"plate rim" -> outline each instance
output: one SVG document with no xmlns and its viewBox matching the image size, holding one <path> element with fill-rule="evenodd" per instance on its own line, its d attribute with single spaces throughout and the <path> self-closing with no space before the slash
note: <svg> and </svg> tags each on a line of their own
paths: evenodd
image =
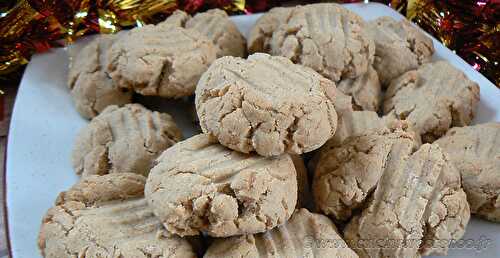
<svg viewBox="0 0 500 258">
<path fill-rule="evenodd" d="M 3 213 L 4 218 L 3 218 L 5 234 L 7 253 L 6 252 L 7 257 L 13 258 L 13 255 L 10 235 L 10 231 L 9 220 L 7 202 L 7 152 L 9 139 L 8 135 L 7 135 L 5 143 L 4 155 L 3 168 L 3 180 L 2 184 L 3 190 L 2 188 L 3 199 L 2 203 L 4 214 Z M 17 101 L 17 95 L 16 97 L 15 103 Z M 10 128 L 10 123 L 9 125 L 9 130 Z"/>
</svg>

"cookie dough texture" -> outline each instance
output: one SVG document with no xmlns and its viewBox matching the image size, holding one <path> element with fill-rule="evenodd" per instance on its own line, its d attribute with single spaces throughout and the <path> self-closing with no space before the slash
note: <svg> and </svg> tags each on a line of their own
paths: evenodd
<svg viewBox="0 0 500 258">
<path fill-rule="evenodd" d="M 375 58 L 373 64 L 383 85 L 387 86 L 391 81 L 408 71 L 416 69 L 421 65 L 430 61 L 434 51 L 432 39 L 428 37 L 421 31 L 405 19 L 397 21 L 390 17 L 382 17 L 375 20 L 368 22 L 366 30 L 368 34 L 375 42 Z"/>
<path fill-rule="evenodd" d="M 352 100 L 355 110 L 373 111 L 377 112 L 380 108 L 382 101 L 382 90 L 381 85 L 378 78 L 377 72 L 370 66 L 365 74 L 353 79 L 347 78 L 340 81 L 337 86 L 337 89 L 347 95 L 352 96 Z"/>
<path fill-rule="evenodd" d="M 297 176 L 297 180 L 298 194 L 296 208 L 313 208 L 313 205 L 311 205 L 313 202 L 312 196 L 310 193 L 310 183 L 307 169 L 305 166 L 303 158 L 299 155 L 289 155 L 292 159 L 296 172 Z"/>
<path fill-rule="evenodd" d="M 378 117 L 378 114 L 372 111 L 355 111 L 353 108 L 354 104 L 352 98 L 338 91 L 334 105 L 338 115 L 338 124 L 337 129 L 333 137 L 326 142 L 315 154 L 308 164 L 309 168 L 314 171 L 320 156 L 328 152 L 332 149 L 338 147 L 345 141 L 351 137 L 355 137 L 365 135 L 383 133 L 390 129 L 399 128 L 404 129 L 415 141 L 419 147 L 421 144 L 421 140 L 419 135 L 415 133 L 406 121 L 401 121 L 391 116 Z"/>
<path fill-rule="evenodd" d="M 166 20 L 158 24 L 158 25 L 163 26 L 167 26 L 172 25 L 180 27 L 185 27 L 186 22 L 192 18 L 192 16 L 185 12 L 181 10 L 175 10 Z"/>
<path fill-rule="evenodd" d="M 196 30 L 188 29 L 172 25 L 147 25 L 129 31 L 113 44 L 109 51 L 105 66 L 107 72 L 116 83 L 122 88 L 131 89 L 140 94 L 176 98 L 193 95 L 197 82 L 201 75 L 216 58 L 216 48 L 210 40 Z"/>
<path fill-rule="evenodd" d="M 424 142 L 431 142 L 444 135 L 449 128 L 453 126 L 464 126 L 469 125 L 474 117 L 477 105 L 479 101 L 479 86 L 474 82 L 468 79 L 463 72 L 459 71 L 446 61 L 436 61 L 438 62 L 428 63 L 423 65 L 416 70 L 410 71 L 404 74 L 392 82 L 386 92 L 384 104 L 384 113 L 398 119 L 408 121 L 412 128 L 421 135 Z"/>
<path fill-rule="evenodd" d="M 445 151 L 448 153 L 452 161 L 461 174 L 464 188 L 472 213 L 492 221 L 500 222 L 500 123 L 495 122 L 465 127 L 458 127 L 450 129 L 445 136 L 435 142 Z"/>
<path fill-rule="evenodd" d="M 170 115 L 149 110 L 138 104 L 128 104 L 123 107 L 110 106 L 83 128 L 77 136 L 72 155 L 72 163 L 77 174 L 84 176 L 117 173 L 133 173 L 147 175 L 151 166 L 152 161 L 164 150 L 182 139 L 182 134 Z"/>
<path fill-rule="evenodd" d="M 153 214 L 143 196 L 144 185 L 146 180 L 142 175 L 124 173 L 101 176 L 91 176 L 80 181 L 69 190 L 60 194 L 54 207 L 50 208 L 43 219 L 38 240 L 38 244 L 42 254 L 46 258 L 77 257 L 106 257 L 141 258 L 158 257 L 195 258 L 196 256 L 187 240 L 168 235 L 157 218 Z"/>
<path fill-rule="evenodd" d="M 114 105 L 120 106 L 131 102 L 132 96 L 132 92 L 119 88 L 113 81 L 105 71 L 105 60 L 107 51 L 118 36 L 102 35 L 93 40 L 80 51 L 70 58 L 70 62 L 68 78 L 68 86 L 71 91 L 71 95 L 77 111 L 85 118 L 89 119 L 94 117 L 104 110 L 107 106 Z"/>
<path fill-rule="evenodd" d="M 267 12 L 262 15 L 256 22 L 252 28 L 249 34 L 247 42 L 248 53 L 255 53 L 259 52 L 268 53 L 271 51 L 271 42 L 272 36 L 275 30 L 282 24 L 286 23 L 289 18 L 291 13 L 293 9 L 292 7 L 276 7 L 271 9 Z"/>
<path fill-rule="evenodd" d="M 287 57 L 294 62 L 311 68 L 326 77 L 334 81 L 338 81 L 342 78 L 354 78 L 366 73 L 373 60 L 375 50 L 373 41 L 364 30 L 365 24 L 361 17 L 338 4 L 314 4 L 294 7 L 290 12 L 286 11 L 269 12 L 271 17 L 263 17 L 252 32 L 258 35 L 250 35 L 250 40 L 260 38 L 265 39 L 266 35 L 264 23 L 269 22 L 267 28 L 275 28 L 274 21 L 281 22 L 272 33 L 269 54 Z"/>
<path fill-rule="evenodd" d="M 460 175 L 439 146 L 435 144 L 425 144 L 418 148 L 411 136 L 403 131 L 397 129 L 384 134 L 375 134 L 356 137 L 322 157 L 318 164 L 313 186 L 316 203 L 320 210 L 338 220 L 347 220 L 352 216 L 354 210 L 360 211 L 360 215 L 355 215 L 350 221 L 344 231 L 344 238 L 361 257 L 417 257 L 431 254 L 446 255 L 448 246 L 448 240 L 461 238 L 470 217 L 470 210 L 461 183 Z M 408 241 L 408 249 L 401 245 L 396 246 L 376 240 L 387 239 L 399 241 Z M 363 244 L 359 244 L 361 239 Z"/>
<path fill-rule="evenodd" d="M 373 133 L 382 132 L 387 129 L 386 123 L 383 119 L 378 117 L 377 113 L 370 111 L 350 111 L 352 112 L 342 114 L 339 112 L 338 126 L 334 136 L 330 139 L 319 149 L 316 152 L 308 164 L 308 166 L 311 171 L 315 171 L 316 166 L 321 156 L 328 152 L 330 150 L 341 145 L 343 141 L 353 136 L 359 136 Z"/>
<path fill-rule="evenodd" d="M 340 119 L 339 118 L 338 128 L 334 136 L 322 147 L 335 146 L 339 145 L 346 139 L 352 136 L 358 136 L 371 133 L 372 132 L 380 132 L 388 128 L 388 121 L 381 118 L 375 112 L 371 111 L 354 111 L 342 115 Z"/>
<path fill-rule="evenodd" d="M 330 257 L 353 258 L 358 257 L 354 251 L 350 249 L 338 233 L 334 224 L 325 216 L 318 214 L 312 213 L 305 209 L 297 209 L 287 223 L 264 233 L 243 236 L 233 237 L 226 239 L 217 239 L 208 249 L 203 258 L 242 258 L 287 257 L 299 257 L 332 258 Z M 332 246 L 321 246 L 327 242 Z"/>
<path fill-rule="evenodd" d="M 199 81 L 196 92 L 196 105 L 201 127 L 204 132 L 216 136 L 221 144 L 235 150 L 246 153 L 254 151 L 263 156 L 272 156 L 284 153 L 299 154 L 317 149 L 327 141 L 335 132 L 337 121 L 337 115 L 333 105 L 336 89 L 334 83 L 308 68 L 291 63 L 288 59 L 281 57 L 273 57 L 266 54 L 256 53 L 247 59 L 224 57 L 215 61 Z"/>
<path fill-rule="evenodd" d="M 190 29 L 195 29 L 208 38 L 213 42 L 217 49 L 217 57 L 228 56 L 236 56 L 243 57 L 246 53 L 246 40 L 240 32 L 234 22 L 230 20 L 226 12 L 220 9 L 212 9 L 205 12 L 201 12 L 192 17 L 183 11 L 179 10 L 176 11 L 164 22 L 168 24 L 173 24 Z"/>
<path fill-rule="evenodd" d="M 386 159 L 393 147 L 395 149 L 391 157 L 395 157 L 394 164 L 400 161 L 399 156 L 394 156 L 396 150 L 405 148 L 409 153 L 417 148 L 410 135 L 402 131 L 393 132 L 386 130 L 382 132 L 352 137 L 343 144 L 324 149 L 316 167 L 313 183 L 313 192 L 315 199 L 315 203 L 320 211 L 339 221 L 345 221 L 351 218 L 353 210 L 360 208 L 368 196 L 375 188 L 380 178 L 384 171 L 384 167 L 389 160 Z"/>
<path fill-rule="evenodd" d="M 340 92 L 337 93 L 334 106 L 338 116 L 338 122 L 336 131 L 333 137 L 326 142 L 321 149 L 331 146 L 339 146 L 346 138 L 353 136 L 358 136 L 374 132 L 381 132 L 393 125 L 396 120 L 392 117 L 379 117 L 377 113 L 373 111 L 358 111 L 353 109 L 356 105 L 353 98 Z"/>
<path fill-rule="evenodd" d="M 166 150 L 158 159 L 148 178 L 145 191 L 146 198 L 156 214 L 169 232 L 182 236 L 197 235 L 203 232 L 215 237 L 225 237 L 237 235 L 259 233 L 273 228 L 286 222 L 294 211 L 297 199 L 297 183 L 294 165 L 289 155 L 270 158 L 254 155 L 243 154 L 226 148 L 219 144 L 216 139 L 207 135 L 201 134 L 181 142 Z"/>
</svg>

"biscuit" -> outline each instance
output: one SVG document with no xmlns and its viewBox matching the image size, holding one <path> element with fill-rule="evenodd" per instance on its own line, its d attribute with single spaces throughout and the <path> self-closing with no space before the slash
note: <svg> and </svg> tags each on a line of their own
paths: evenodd
<svg viewBox="0 0 500 258">
<path fill-rule="evenodd" d="M 353 249 L 362 257 L 414 257 L 432 255 L 446 255 L 450 240 L 457 240 L 462 237 L 470 217 L 470 211 L 464 191 L 461 187 L 460 176 L 452 164 L 436 144 L 424 144 L 419 150 L 408 156 L 402 157 L 406 164 L 400 164 L 395 167 L 388 164 L 380 178 L 371 198 L 362 213 L 351 220 L 344 231 L 345 240 L 349 243 L 355 243 L 362 239 L 368 240 L 387 239 L 395 240 L 408 245 L 406 246 L 400 244 L 396 246 L 376 241 L 367 247 L 359 246 Z M 395 160 L 396 156 L 389 157 Z"/>
<path fill-rule="evenodd" d="M 352 100 L 355 110 L 359 110 L 372 111 L 377 112 L 380 108 L 382 101 L 382 91 L 380 83 L 378 77 L 377 72 L 370 66 L 365 74 L 353 79 L 347 78 L 340 81 L 337 86 L 338 90 L 349 96 L 352 96 Z"/>
<path fill-rule="evenodd" d="M 299 155 L 290 155 L 291 158 L 294 164 L 295 169 L 297 176 L 297 180 L 298 194 L 296 208 L 313 208 L 312 202 L 313 202 L 312 196 L 310 193 L 310 185 L 308 173 L 307 169 L 305 166 L 303 158 Z"/>
<path fill-rule="evenodd" d="M 288 222 L 267 232 L 253 235 L 248 235 L 215 240 L 213 244 L 211 244 L 203 258 L 248 258 L 271 257 L 305 257 L 328 258 L 334 257 L 351 258 L 358 257 L 354 251 L 349 248 L 337 231 L 336 227 L 327 217 L 320 214 L 312 213 L 305 209 L 297 209 Z"/>
<path fill-rule="evenodd" d="M 461 183 L 460 175 L 437 144 L 424 144 L 419 148 L 410 134 L 396 128 L 382 134 L 374 134 L 355 137 L 341 146 L 330 151 L 328 155 L 323 155 L 318 163 L 313 184 L 315 201 L 321 211 L 340 221 L 345 221 L 352 217 L 354 213 L 360 213 L 351 219 L 344 232 L 345 239 L 360 257 L 414 257 L 433 254 L 446 255 L 449 242 L 444 240 L 461 239 L 470 217 L 470 210 Z M 409 241 L 406 247 L 400 244 L 396 246 L 377 241 L 381 239 L 388 239 L 396 241 Z M 368 245 L 359 245 L 360 240 Z"/>
<path fill-rule="evenodd" d="M 156 164 L 151 171 L 146 184 L 145 193 L 146 198 L 156 214 L 169 232 L 182 236 L 197 235 L 203 232 L 215 237 L 226 237 L 235 235 L 259 233 L 273 228 L 286 222 L 292 214 L 296 204 L 297 196 L 297 183 L 294 165 L 289 155 L 282 155 L 278 157 L 268 158 L 255 155 L 244 154 L 230 150 L 219 144 L 216 139 L 207 135 L 200 134 L 178 143 L 167 150 L 156 160 Z"/>
<path fill-rule="evenodd" d="M 352 108 L 355 106 L 353 98 L 338 91 L 334 104 L 338 117 L 337 128 L 333 137 L 326 142 L 320 149 L 330 148 L 334 146 L 338 146 L 346 139 L 352 136 L 358 136 L 374 132 L 381 132 L 385 130 L 396 121 L 391 117 L 379 117 L 377 113 L 372 111 L 356 111 Z"/>
<path fill-rule="evenodd" d="M 266 54 L 258 53 L 249 56 L 247 60 L 239 58 L 223 57 L 214 62 L 199 81 L 196 92 L 196 107 L 202 130 L 218 138 L 219 142 L 226 147 L 242 152 L 247 153 L 254 151 L 263 156 L 272 156 L 284 153 L 299 154 L 317 149 L 327 141 L 335 132 L 337 117 L 332 101 L 336 92 L 335 84 L 308 68 L 294 64 L 284 57 L 273 57 Z"/>
<path fill-rule="evenodd" d="M 475 214 L 483 218 L 496 222 L 500 222 L 500 153 L 500 123 L 494 122 L 472 126 L 451 128 L 446 135 L 435 142 L 449 154 L 451 160 L 462 175 L 463 187 L 467 195 L 468 201 L 471 207 L 471 213 Z"/>
<path fill-rule="evenodd" d="M 146 25 L 142 27 L 135 28 L 125 33 L 120 40 L 114 43 L 108 53 L 105 67 L 107 72 L 119 86 L 128 89 L 132 89 L 139 94 L 166 97 L 177 98 L 193 94 L 197 83 L 201 75 L 216 58 L 216 48 L 210 40 L 195 30 L 182 28 L 177 26 Z"/>
<path fill-rule="evenodd" d="M 408 71 L 416 69 L 421 65 L 430 61 L 434 51 L 432 39 L 428 37 L 421 31 L 405 19 L 397 21 L 390 17 L 381 17 L 368 23 L 366 31 L 375 43 L 375 57 L 373 65 L 383 85 L 386 86 L 394 79 Z"/>
<path fill-rule="evenodd" d="M 112 257 L 135 258 L 160 257 L 176 257 L 195 258 L 196 256 L 188 241 L 178 237 L 168 235 L 143 198 L 143 191 L 146 178 L 140 175 L 125 173 L 100 176 L 93 176 L 83 179 L 67 191 L 60 194 L 55 206 L 49 209 L 43 219 L 38 239 L 38 245 L 43 256 L 47 258 L 76 257 Z"/>
<path fill-rule="evenodd" d="M 341 145 L 343 141 L 344 141 L 350 137 L 370 134 L 372 133 L 383 132 L 388 129 L 389 124 L 384 119 L 379 117 L 374 111 L 353 111 L 345 114 L 339 113 L 338 126 L 334 136 L 329 140 L 319 149 L 316 152 L 308 164 L 309 169 L 313 171 L 315 170 L 319 158 L 330 150 Z"/>
<path fill-rule="evenodd" d="M 273 33 L 271 40 L 270 54 L 287 57 L 294 62 L 311 68 L 326 77 L 334 81 L 338 81 L 343 78 L 355 78 L 367 72 L 368 68 L 373 61 L 375 50 L 373 41 L 365 31 L 365 24 L 361 17 L 338 4 L 322 3 L 294 7 L 284 23 L 280 24 Z"/>
<path fill-rule="evenodd" d="M 275 7 L 264 13 L 256 22 L 251 29 L 248 37 L 247 44 L 248 52 L 252 54 L 258 52 L 269 53 L 271 50 L 271 42 L 272 36 L 274 32 L 280 25 L 285 23 L 289 18 L 291 11 L 292 13 L 293 8 L 289 7 Z"/>
<path fill-rule="evenodd" d="M 338 221 L 346 221 L 351 218 L 354 210 L 361 208 L 366 199 L 375 188 L 381 176 L 384 172 L 384 167 L 393 163 L 394 168 L 400 161 L 400 157 L 405 157 L 417 148 L 410 134 L 399 130 L 385 130 L 381 132 L 352 137 L 339 146 L 334 146 L 323 150 L 316 167 L 313 183 L 313 194 L 315 199 L 315 203 L 318 209 Z M 392 159 L 388 156 L 390 152 L 391 154 Z"/>
<path fill-rule="evenodd" d="M 158 23 L 159 26 L 167 26 L 172 25 L 180 27 L 185 27 L 186 22 L 192 18 L 189 14 L 181 10 L 175 10 L 170 16 L 166 18 L 164 22 Z"/>
<path fill-rule="evenodd" d="M 438 62 L 428 63 L 423 65 L 416 70 L 410 71 L 391 82 L 385 96 L 384 107 L 384 113 L 401 120 L 406 120 L 415 131 L 422 136 L 423 142 L 431 142 L 444 135 L 449 128 L 453 126 L 462 126 L 469 125 L 474 117 L 477 105 L 479 101 L 479 86 L 474 82 L 470 80 L 460 71 L 445 61 L 436 61 Z"/>
<path fill-rule="evenodd" d="M 334 105 L 338 115 L 338 124 L 337 129 L 333 137 L 326 142 L 315 154 L 308 164 L 309 170 L 314 171 L 320 156 L 332 149 L 339 146 L 347 139 L 351 137 L 371 134 L 376 133 L 382 133 L 392 128 L 402 128 L 413 137 L 419 147 L 421 143 L 420 136 L 414 132 L 407 122 L 398 120 L 391 116 L 379 117 L 378 114 L 372 111 L 354 111 L 353 108 L 354 104 L 352 98 L 338 91 Z"/>
<path fill-rule="evenodd" d="M 164 150 L 183 138 L 181 132 L 169 114 L 149 110 L 138 104 L 128 104 L 123 107 L 109 106 L 80 131 L 76 138 L 72 155 L 72 163 L 76 173 L 83 176 L 94 175 L 101 175 L 111 173 L 123 173 L 127 172 L 148 175 L 152 161 Z"/>
<path fill-rule="evenodd" d="M 358 136 L 371 133 L 372 132 L 380 132 L 388 128 L 388 121 L 381 118 L 375 112 L 371 111 L 354 111 L 343 114 L 339 119 L 337 131 L 333 137 L 325 143 L 322 148 L 330 146 L 336 146 L 340 145 L 343 141 L 349 137 L 354 136 Z"/>
<path fill-rule="evenodd" d="M 190 29 L 194 29 L 209 38 L 217 48 L 217 57 L 228 56 L 233 56 L 244 57 L 246 53 L 246 40 L 240 32 L 234 22 L 230 20 L 226 12 L 220 9 L 212 9 L 207 11 L 198 13 L 193 17 L 183 11 L 179 10 L 175 11 L 165 22 L 167 24 L 176 24 L 174 25 Z"/>
<path fill-rule="evenodd" d="M 334 106 L 336 111 L 337 111 L 338 118 L 340 119 L 342 115 L 346 114 L 348 112 L 353 112 L 356 105 L 353 101 L 353 100 L 352 96 L 347 95 L 341 91 L 337 91 L 336 94 L 334 102 Z"/>
<path fill-rule="evenodd" d="M 124 89 L 120 89 L 111 79 L 105 71 L 104 66 L 107 50 L 111 45 L 117 36 L 113 35 L 101 35 L 93 40 L 74 56 L 70 58 L 69 72 L 68 77 L 68 86 L 71 91 L 71 95 L 77 111 L 85 118 L 89 119 L 94 117 L 104 110 L 107 106 L 114 105 L 121 106 L 131 102 L 132 97 L 132 93 Z"/>
</svg>

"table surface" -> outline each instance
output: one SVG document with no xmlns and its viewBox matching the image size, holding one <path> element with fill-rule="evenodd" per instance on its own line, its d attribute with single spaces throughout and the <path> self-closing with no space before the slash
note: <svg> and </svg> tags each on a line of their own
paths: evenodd
<svg viewBox="0 0 500 258">
<path fill-rule="evenodd" d="M 6 231 L 4 206 L 5 201 L 4 191 L 3 187 L 4 185 L 4 170 L 5 168 L 4 163 L 6 147 L 7 139 L 7 135 L 9 126 L 10 118 L 17 90 L 17 86 L 9 86 L 7 87 L 2 87 L 3 95 L 0 95 L 0 161 L 0 258 L 6 258 L 10 256 L 8 256 Z"/>
</svg>

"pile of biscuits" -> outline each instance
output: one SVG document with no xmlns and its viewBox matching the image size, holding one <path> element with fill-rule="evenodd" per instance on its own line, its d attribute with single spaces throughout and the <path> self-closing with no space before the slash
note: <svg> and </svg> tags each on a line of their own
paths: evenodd
<svg viewBox="0 0 500 258">
<path fill-rule="evenodd" d="M 433 41 L 408 22 L 385 17 L 366 22 L 359 16 L 337 4 L 314 4 L 270 10 L 257 21 L 246 40 L 222 10 L 212 10 L 193 16 L 178 10 L 161 24 L 144 26 L 112 36 L 101 36 L 90 43 L 71 60 L 68 84 L 77 110 L 91 121 L 77 136 L 72 157 L 73 167 L 81 179 L 67 191 L 62 192 L 43 219 L 38 242 L 42 255 L 48 258 L 75 257 L 219 257 L 419 257 L 425 255 L 447 255 L 449 241 L 461 238 L 472 214 L 493 221 L 500 221 L 500 148 L 500 122 L 470 126 L 479 101 L 479 86 L 446 61 L 433 61 Z M 184 140 L 180 128 L 169 114 L 152 111 L 133 101 L 133 94 L 193 100 L 185 97 L 195 94 L 194 104 L 202 133 Z"/>
</svg>

